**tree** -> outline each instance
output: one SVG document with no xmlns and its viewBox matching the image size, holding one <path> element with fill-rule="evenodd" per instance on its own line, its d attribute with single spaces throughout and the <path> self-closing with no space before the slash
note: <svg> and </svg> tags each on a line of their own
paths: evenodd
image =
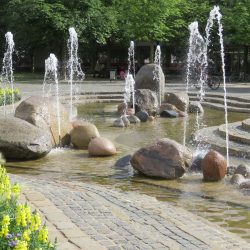
<svg viewBox="0 0 250 250">
<path fill-rule="evenodd" d="M 68 27 L 75 27 L 79 37 L 79 41 L 83 44 L 91 45 L 94 41 L 101 44 L 105 44 L 115 26 L 115 20 L 110 9 L 104 5 L 100 0 L 73 0 L 69 1 L 65 0 L 9 0 L 4 4 L 4 16 L 1 21 L 4 22 L 5 27 L 13 32 L 17 46 L 19 47 L 19 51 L 23 51 L 33 57 L 36 51 L 47 46 L 50 51 L 54 51 L 58 53 L 60 59 L 64 59 L 65 55 L 65 51 L 66 41 L 68 37 Z"/>
</svg>

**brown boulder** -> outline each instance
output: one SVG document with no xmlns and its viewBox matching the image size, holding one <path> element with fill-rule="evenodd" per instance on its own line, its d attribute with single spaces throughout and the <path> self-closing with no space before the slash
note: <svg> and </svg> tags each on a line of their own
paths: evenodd
<svg viewBox="0 0 250 250">
<path fill-rule="evenodd" d="M 87 122 L 75 122 L 73 126 L 73 128 L 70 133 L 71 141 L 74 147 L 81 149 L 87 149 L 90 141 L 92 139 L 100 136 L 100 135 L 95 125 Z"/>
<path fill-rule="evenodd" d="M 167 138 L 163 138 L 154 142 L 153 144 L 142 148 L 137 151 L 133 156 L 131 160 L 131 164 L 137 171 L 141 172 L 146 175 L 154 177 L 159 177 L 169 179 L 175 179 L 180 177 L 186 172 L 187 168 L 191 166 L 192 160 L 192 152 L 186 147 L 180 144 L 173 140 Z"/>
<path fill-rule="evenodd" d="M 26 99 L 19 104 L 15 111 L 15 117 L 19 118 L 28 122 L 32 124 L 37 127 L 47 131 L 51 134 L 52 146 L 59 145 L 59 134 L 57 114 L 57 103 L 54 97 L 49 98 L 41 96 L 31 96 Z M 70 123 L 69 116 L 68 112 L 60 102 L 59 106 L 60 112 L 60 125 L 61 145 L 63 146 L 69 143 L 68 140 L 68 134 L 72 127 Z"/>
<path fill-rule="evenodd" d="M 174 93 L 170 92 L 172 93 L 165 93 L 164 98 L 164 102 L 169 103 L 175 106 L 178 110 L 182 111 L 186 111 L 186 107 L 188 107 L 189 103 L 189 98 L 187 93 L 183 92 Z"/>
<path fill-rule="evenodd" d="M 204 179 L 208 181 L 217 181 L 223 179 L 227 172 L 227 162 L 225 158 L 221 154 L 216 151 L 212 150 L 210 150 L 205 156 L 202 161 L 201 163 L 203 174 Z"/>
<path fill-rule="evenodd" d="M 103 137 L 98 137 L 91 140 L 88 146 L 89 155 L 94 156 L 110 156 L 116 154 L 116 148 L 114 144 L 109 140 Z"/>
</svg>

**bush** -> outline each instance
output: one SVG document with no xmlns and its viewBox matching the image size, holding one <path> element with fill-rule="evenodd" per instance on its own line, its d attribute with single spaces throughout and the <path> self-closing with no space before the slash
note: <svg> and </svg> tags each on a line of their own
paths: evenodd
<svg viewBox="0 0 250 250">
<path fill-rule="evenodd" d="M 29 206 L 26 204 L 20 204 L 17 202 L 19 195 L 20 190 L 18 184 L 11 185 L 11 184 L 4 168 L 0 166 L 0 249 L 9 250 L 52 250 L 56 249 L 56 241 L 53 245 L 48 239 L 48 231 L 45 225 L 41 227 L 41 220 L 37 211 L 31 212 Z"/>
<path fill-rule="evenodd" d="M 12 89 L 10 88 L 0 88 L 0 106 L 3 106 L 4 104 L 4 98 L 5 100 L 5 105 L 13 104 L 12 103 Z M 20 100 L 21 98 L 19 92 L 19 90 L 18 89 L 14 89 L 14 102 L 16 102 Z"/>
</svg>

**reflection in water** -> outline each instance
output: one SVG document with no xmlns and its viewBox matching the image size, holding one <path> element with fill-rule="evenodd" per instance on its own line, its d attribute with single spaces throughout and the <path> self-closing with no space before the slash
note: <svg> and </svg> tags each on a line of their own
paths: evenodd
<svg viewBox="0 0 250 250">
<path fill-rule="evenodd" d="M 53 149 L 49 155 L 41 159 L 33 161 L 8 163 L 8 171 L 12 173 L 27 175 L 38 175 L 42 178 L 50 178 L 62 180 L 74 180 L 86 182 L 92 182 L 104 185 L 109 185 L 113 187 L 128 191 L 136 191 L 153 196 L 160 200 L 170 202 L 193 212 L 212 221 L 245 238 L 250 241 L 250 201 L 249 196 L 228 184 L 228 179 L 214 183 L 203 183 L 201 174 L 189 174 L 178 180 L 169 181 L 156 179 L 150 179 L 144 176 L 135 173 L 129 164 L 129 157 L 126 157 L 119 161 L 118 160 L 124 156 L 131 155 L 139 148 L 150 143 L 154 140 L 158 138 L 168 137 L 182 143 L 183 129 L 183 118 L 170 119 L 164 118 L 159 118 L 153 122 L 149 122 L 138 125 L 132 125 L 128 128 L 115 128 L 111 126 L 116 116 L 116 106 L 111 104 L 91 104 L 83 106 L 78 109 L 79 118 L 94 122 L 98 129 L 101 135 L 110 139 L 115 142 L 118 150 L 117 155 L 110 157 L 88 157 L 88 150 L 58 149 Z M 204 126 L 220 125 L 224 122 L 223 112 L 213 110 L 205 109 L 205 114 L 201 119 Z M 195 147 L 191 143 L 191 135 L 195 130 L 195 125 L 196 119 L 195 114 L 188 117 L 187 139 L 190 147 Z M 229 123 L 247 118 L 246 114 L 229 113 Z"/>
</svg>

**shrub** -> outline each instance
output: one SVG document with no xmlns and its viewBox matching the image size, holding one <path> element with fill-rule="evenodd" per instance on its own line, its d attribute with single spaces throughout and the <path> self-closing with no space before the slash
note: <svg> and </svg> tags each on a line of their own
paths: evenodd
<svg viewBox="0 0 250 250">
<path fill-rule="evenodd" d="M 11 185 L 11 184 L 4 168 L 0 166 L 0 249 L 9 250 L 52 250 L 56 249 L 56 242 L 52 244 L 48 239 L 48 231 L 45 225 L 41 227 L 41 220 L 37 211 L 31 212 L 29 206 L 26 204 L 20 204 L 17 202 L 19 195 L 20 189 L 18 184 Z"/>
<path fill-rule="evenodd" d="M 7 87 L 8 88 L 0 88 L 0 106 L 3 106 L 4 104 L 4 98 L 5 100 L 5 105 L 13 104 L 12 103 L 12 89 Z M 21 98 L 19 92 L 19 90 L 18 89 L 14 89 L 14 93 L 13 91 L 14 97 L 14 102 L 19 101 Z"/>
</svg>

